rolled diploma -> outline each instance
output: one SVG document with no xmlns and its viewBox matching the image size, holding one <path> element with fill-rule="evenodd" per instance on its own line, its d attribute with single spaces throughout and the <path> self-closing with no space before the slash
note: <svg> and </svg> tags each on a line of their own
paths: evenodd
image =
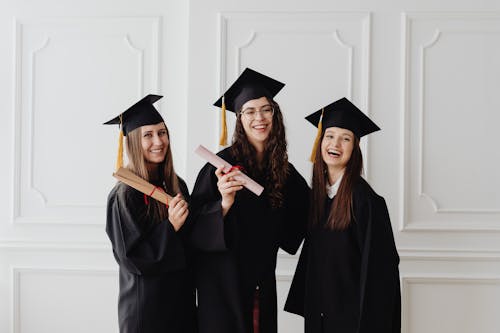
<svg viewBox="0 0 500 333">
<path fill-rule="evenodd" d="M 172 197 L 164 192 L 163 190 L 155 187 L 154 185 L 139 177 L 127 169 L 122 167 L 112 174 L 116 178 L 126 184 L 147 195 L 152 197 L 157 200 L 167 205 L 172 199 Z"/>
<path fill-rule="evenodd" d="M 223 172 L 228 172 L 233 166 L 220 157 L 213 153 L 202 145 L 199 145 L 195 150 L 195 152 L 213 166 L 217 168 L 223 166 Z M 258 196 L 260 196 L 264 189 L 264 187 L 259 184 L 249 177 L 243 173 L 234 177 L 236 180 L 245 181 L 243 186 Z"/>
</svg>

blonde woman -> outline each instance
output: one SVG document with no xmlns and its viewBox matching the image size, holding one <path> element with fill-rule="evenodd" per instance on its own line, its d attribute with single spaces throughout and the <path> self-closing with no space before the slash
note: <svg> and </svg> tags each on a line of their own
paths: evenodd
<svg viewBox="0 0 500 333">
<path fill-rule="evenodd" d="M 194 286 L 190 266 L 190 252 L 186 245 L 186 239 L 190 229 L 187 224 L 189 192 L 184 181 L 176 175 L 173 165 L 169 133 L 164 120 L 152 104 L 163 96 L 148 95 L 106 124 L 121 124 L 123 134 L 126 138 L 126 145 L 129 162 L 126 168 L 174 197 L 167 206 L 119 181 L 108 196 L 106 231 L 111 241 L 115 258 L 119 266 L 120 285 L 118 306 L 120 333 L 145 333 L 149 332 L 190 333 L 196 331 Z"/>
</svg>

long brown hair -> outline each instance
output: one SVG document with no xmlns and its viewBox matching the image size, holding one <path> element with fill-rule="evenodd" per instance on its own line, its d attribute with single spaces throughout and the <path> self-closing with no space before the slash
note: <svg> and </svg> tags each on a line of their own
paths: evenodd
<svg viewBox="0 0 500 333">
<path fill-rule="evenodd" d="M 159 166 L 159 170 L 158 174 L 154 174 L 148 171 L 142 149 L 142 143 L 141 145 L 142 136 L 141 127 L 138 128 L 128 133 L 126 137 L 127 154 L 129 161 L 127 168 L 140 177 L 151 182 L 164 182 L 168 194 L 174 195 L 180 192 L 177 176 L 174 170 L 170 138 L 168 129 L 165 123 L 163 123 L 167 132 L 167 137 L 169 138 L 169 142 L 165 159 Z M 168 217 L 168 208 L 163 204 L 152 198 L 149 202 L 147 212 L 147 216 L 154 221 L 162 221 Z"/>
<path fill-rule="evenodd" d="M 361 176 L 363 168 L 363 160 L 358 138 L 354 135 L 353 150 L 351 156 L 346 166 L 338 191 L 332 204 L 326 225 L 332 230 L 345 230 L 353 220 L 353 203 L 352 197 L 354 185 Z M 319 147 L 316 151 L 315 162 L 313 168 L 311 209 L 310 213 L 311 217 L 311 223 L 318 226 L 324 218 L 326 208 L 325 206 L 327 194 L 326 186 L 328 183 L 328 169 L 322 158 L 321 144 L 325 133 L 323 130 L 319 143 Z"/>
<path fill-rule="evenodd" d="M 237 112 L 237 118 L 231 150 L 233 158 L 245 167 L 245 172 L 251 176 L 265 177 L 265 188 L 268 189 L 268 194 L 272 208 L 282 207 L 284 199 L 283 190 L 288 174 L 288 165 L 287 144 L 284 125 L 283 118 L 279 105 L 273 100 L 266 97 L 274 109 L 271 132 L 265 144 L 263 161 L 260 166 L 256 158 L 257 154 L 256 150 L 248 140 L 241 119 L 241 112 Z"/>
</svg>

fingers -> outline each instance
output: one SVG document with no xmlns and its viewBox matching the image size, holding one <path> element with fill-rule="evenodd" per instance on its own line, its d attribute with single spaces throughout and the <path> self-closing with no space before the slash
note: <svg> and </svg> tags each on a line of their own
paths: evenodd
<svg viewBox="0 0 500 333">
<path fill-rule="evenodd" d="M 232 193 L 241 189 L 245 182 L 241 180 L 234 178 L 242 173 L 238 170 L 232 171 L 226 174 L 221 175 L 220 169 L 216 169 L 216 175 L 218 176 L 218 180 L 217 185 L 219 190 L 221 194 L 228 193 Z"/>
<path fill-rule="evenodd" d="M 224 168 L 225 167 L 222 166 L 218 167 L 215 171 L 215 173 L 218 179 L 219 179 L 224 175 L 223 170 Z"/>
<path fill-rule="evenodd" d="M 168 204 L 170 206 L 175 206 L 180 203 L 183 202 L 187 205 L 187 203 L 184 199 L 184 198 L 181 193 L 179 193 L 173 197 L 172 198 Z"/>
<path fill-rule="evenodd" d="M 170 200 L 168 208 L 168 217 L 176 232 L 182 227 L 186 220 L 189 213 L 189 206 L 187 202 L 183 198 L 180 193 L 174 197 Z"/>
<path fill-rule="evenodd" d="M 168 212 L 169 212 L 169 216 L 171 216 L 175 217 L 184 215 L 188 213 L 189 212 L 188 207 L 188 203 L 184 200 L 180 194 L 177 194 L 170 202 Z"/>
<path fill-rule="evenodd" d="M 243 189 L 243 185 L 229 184 L 234 182 L 228 182 L 230 183 L 226 183 L 226 187 L 219 187 L 219 191 L 222 195 L 223 196 L 231 194 Z"/>
<path fill-rule="evenodd" d="M 222 166 L 218 168 L 217 168 L 215 172 L 216 175 L 219 181 L 228 181 L 225 179 L 231 180 L 236 176 L 241 174 L 241 171 L 236 169 L 230 172 L 226 173 L 223 172 L 224 167 Z"/>
<path fill-rule="evenodd" d="M 183 223 L 186 219 L 189 213 L 189 208 L 188 210 L 187 206 L 174 211 L 171 212 L 173 213 L 169 213 L 169 219 L 173 221 L 177 221 L 179 223 Z"/>
</svg>

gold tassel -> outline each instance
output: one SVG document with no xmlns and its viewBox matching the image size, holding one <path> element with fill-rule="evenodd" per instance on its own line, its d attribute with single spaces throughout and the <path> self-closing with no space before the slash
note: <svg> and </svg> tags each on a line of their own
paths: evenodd
<svg viewBox="0 0 500 333">
<path fill-rule="evenodd" d="M 119 136 L 118 149 L 116 165 L 116 170 L 117 170 L 122 167 L 123 167 L 123 136 L 124 138 L 123 132 L 122 123 L 121 125 L 122 119 L 120 115 L 120 131 Z"/>
<path fill-rule="evenodd" d="M 317 134 L 315 139 L 312 151 L 310 158 L 310 161 L 314 163 L 315 162 L 315 158 L 318 147 L 320 144 L 320 140 L 322 132 L 322 122 L 324 110 L 324 108 L 323 108 L 317 128 L 318 128 Z"/>
<path fill-rule="evenodd" d="M 221 132 L 219 144 L 221 146 L 226 146 L 227 144 L 227 133 L 226 114 L 226 107 L 224 97 L 223 95 L 222 100 L 222 106 L 221 125 Z"/>
</svg>

